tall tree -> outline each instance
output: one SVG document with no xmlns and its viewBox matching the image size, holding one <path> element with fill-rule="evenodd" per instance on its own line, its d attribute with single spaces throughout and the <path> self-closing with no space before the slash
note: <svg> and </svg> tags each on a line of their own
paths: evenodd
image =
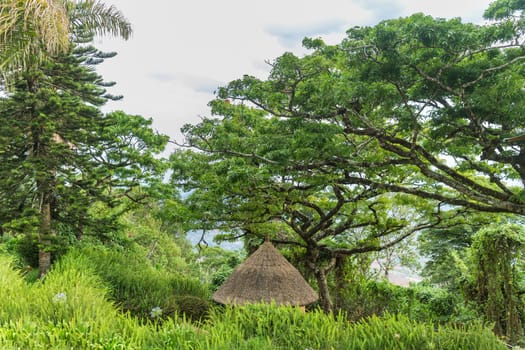
<svg viewBox="0 0 525 350">
<path fill-rule="evenodd" d="M 80 238 L 84 233 L 107 234 L 114 228 L 118 214 L 127 209 L 122 205 L 124 197 L 132 202 L 140 202 L 146 193 L 139 188 L 144 188 L 161 178 L 162 162 L 154 156 L 163 150 L 167 140 L 166 136 L 159 135 L 151 129 L 151 120 L 118 112 L 103 115 L 99 108 L 112 96 L 104 90 L 107 85 L 93 69 L 93 65 L 111 56 L 100 52 L 91 46 L 80 45 L 68 54 L 42 61 L 38 69 L 25 71 L 16 81 L 13 92 L 0 100 L 0 142 L 1 146 L 0 187 L 1 216 L 0 224 L 4 227 L 38 233 L 40 252 L 39 268 L 41 276 L 49 269 L 53 249 L 60 230 L 66 228 Z M 114 208 L 104 212 L 103 208 Z"/>
<path fill-rule="evenodd" d="M 53 206 L 55 189 L 62 186 L 55 179 L 60 170 L 60 163 L 50 156 L 57 144 L 64 150 L 78 146 L 53 129 L 61 122 L 51 120 L 51 110 L 59 105 L 57 97 L 64 97 L 64 101 L 71 100 L 67 92 L 79 87 L 70 81 L 62 85 L 56 81 L 51 82 L 52 72 L 71 57 L 71 40 L 82 41 L 96 34 L 112 34 L 119 35 L 127 39 L 131 33 L 131 25 L 114 6 L 108 7 L 97 1 L 37 0 L 25 1 L 13 0 L 2 2 L 0 8 L 0 70 L 3 89 L 9 89 L 16 85 L 17 92 L 10 101 L 16 101 L 29 104 L 26 117 L 32 111 L 37 120 L 25 125 L 23 121 L 17 121 L 15 129 L 21 132 L 25 136 L 12 138 L 12 133 L 2 137 L 2 141 L 6 141 L 6 148 L 17 149 L 16 154 L 5 152 L 10 161 L 20 161 L 29 155 L 32 165 L 22 169 L 14 167 L 15 173 L 11 173 L 2 194 L 7 204 L 19 205 L 18 216 L 25 218 L 21 221 L 26 228 L 33 227 L 38 223 L 40 247 L 40 273 L 44 274 L 49 267 L 51 259 L 52 238 L 56 229 L 52 227 Z M 96 98 L 97 90 L 86 84 L 87 90 L 76 92 L 81 99 L 85 97 L 85 102 L 96 106 L 102 103 L 103 97 Z M 27 175 L 27 170 L 33 170 L 32 181 L 17 184 L 13 181 Z M 16 113 L 10 107 L 5 107 L 1 119 L 16 118 Z M 13 206 L 8 206 L 3 211 L 8 214 L 6 218 L 12 218 Z M 100 83 L 100 79 L 88 75 L 88 82 L 94 84 Z M 29 195 L 9 197 L 14 191 L 18 193 L 29 193 Z M 49 98 L 47 107 L 41 102 Z M 80 201 L 83 196 L 73 196 Z M 98 58 L 87 63 L 95 63 Z M 80 122 L 76 127 L 83 127 Z M 33 203 L 26 206 L 22 203 Z M 29 95 L 23 96 L 23 91 Z M 6 223 L 5 217 L 2 224 Z"/>
</svg>

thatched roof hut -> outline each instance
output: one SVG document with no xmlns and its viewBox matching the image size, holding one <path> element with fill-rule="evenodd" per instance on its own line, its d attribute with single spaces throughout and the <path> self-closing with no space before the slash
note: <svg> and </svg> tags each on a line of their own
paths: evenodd
<svg viewBox="0 0 525 350">
<path fill-rule="evenodd" d="M 318 295 L 308 284 L 297 269 L 287 261 L 273 245 L 267 240 L 237 268 L 221 287 L 213 294 L 212 299 L 219 303 L 241 305 L 247 303 L 270 302 L 274 301 L 277 305 L 284 304 L 296 306 L 303 306 L 314 302 L 318 299 Z"/>
</svg>

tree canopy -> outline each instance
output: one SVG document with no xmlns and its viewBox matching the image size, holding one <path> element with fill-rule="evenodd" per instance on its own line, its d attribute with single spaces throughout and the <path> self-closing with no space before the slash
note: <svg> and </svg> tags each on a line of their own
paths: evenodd
<svg viewBox="0 0 525 350">
<path fill-rule="evenodd" d="M 492 21 L 485 25 L 465 24 L 459 19 L 446 20 L 418 14 L 409 17 L 384 21 L 372 27 L 351 27 L 342 43 L 327 46 L 321 39 L 305 39 L 303 43 L 312 52 L 300 58 L 287 52 L 271 63 L 271 71 L 267 79 L 245 76 L 218 89 L 216 99 L 210 103 L 213 116 L 183 128 L 186 143 L 172 157 L 174 183 L 188 193 L 187 201 L 193 216 L 184 220 L 227 230 L 235 229 L 242 235 L 274 233 L 274 240 L 306 248 L 306 259 L 322 290 L 324 275 L 330 271 L 338 256 L 384 249 L 416 231 L 441 228 L 461 223 L 461 217 L 472 211 L 525 215 L 523 184 L 525 179 L 524 145 L 514 138 L 522 132 L 524 123 L 523 108 L 525 85 L 523 74 L 522 21 L 516 20 L 521 4 L 513 3 L 513 11 L 501 12 L 508 4 L 497 1 L 485 13 Z"/>
<path fill-rule="evenodd" d="M 318 40 L 306 40 L 306 45 L 316 50 L 302 59 L 287 53 L 275 61 L 270 77 L 266 82 L 247 76 L 219 90 L 220 97 L 249 103 L 271 115 L 283 118 L 306 120 L 323 126 L 316 130 L 319 134 L 329 128 L 337 128 L 353 147 L 322 161 L 305 165 L 313 168 L 323 166 L 346 172 L 340 181 L 346 185 L 367 185 L 393 192 L 400 192 L 482 211 L 524 213 L 524 207 L 520 198 L 524 176 L 521 144 L 505 140 L 520 133 L 523 122 L 523 94 L 522 49 L 519 43 L 509 42 L 514 34 L 501 23 L 483 26 L 462 23 L 459 19 L 447 20 L 417 14 L 407 18 L 385 21 L 374 27 L 349 29 L 347 38 L 338 46 L 326 46 Z M 353 169 L 366 169 L 368 176 L 356 176 Z"/>
</svg>

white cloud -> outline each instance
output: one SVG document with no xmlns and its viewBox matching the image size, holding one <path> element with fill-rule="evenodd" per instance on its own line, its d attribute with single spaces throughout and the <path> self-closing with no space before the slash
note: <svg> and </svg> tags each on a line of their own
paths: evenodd
<svg viewBox="0 0 525 350">
<path fill-rule="evenodd" d="M 290 47 L 294 47 L 300 44 L 305 37 L 309 37 L 337 33 L 344 33 L 347 28 L 344 21 L 337 19 L 333 19 L 328 21 L 320 21 L 303 24 L 281 24 L 269 26 L 267 29 L 267 33 L 278 38 L 284 46 Z"/>
<path fill-rule="evenodd" d="M 245 74 L 264 78 L 270 69 L 265 60 L 272 60 L 287 50 L 302 55 L 301 42 L 304 36 L 322 37 L 328 43 L 336 43 L 343 38 L 346 29 L 358 25 L 373 25 L 383 19 L 409 15 L 416 12 L 422 12 L 439 17 L 462 17 L 469 21 L 480 22 L 483 10 L 488 6 L 489 0 L 396 0 L 326 0 L 322 2 L 309 0 L 278 0 L 256 1 L 234 0 L 212 1 L 205 0 L 195 1 L 151 0 L 147 2 L 124 0 L 104 0 L 108 4 L 113 4 L 124 13 L 134 26 L 134 36 L 127 42 L 117 39 L 97 39 L 96 45 L 104 51 L 118 51 L 118 56 L 102 64 L 98 69 L 105 79 L 118 82 L 111 92 L 124 95 L 124 101 L 108 103 L 106 110 L 121 109 L 132 114 L 139 114 L 153 118 L 155 127 L 174 138 L 180 138 L 179 128 L 185 123 L 198 121 L 199 117 L 209 113 L 207 104 L 213 97 L 213 89 Z"/>
</svg>

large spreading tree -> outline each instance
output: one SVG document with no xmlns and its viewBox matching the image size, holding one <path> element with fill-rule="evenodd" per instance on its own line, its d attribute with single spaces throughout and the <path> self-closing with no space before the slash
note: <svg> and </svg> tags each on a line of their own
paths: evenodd
<svg viewBox="0 0 525 350">
<path fill-rule="evenodd" d="M 450 226 L 463 222 L 461 216 L 471 211 L 524 215 L 525 148 L 518 138 L 524 127 L 525 80 L 523 74 L 524 50 L 522 46 L 523 25 L 520 2 L 495 1 L 485 13 L 490 23 L 483 25 L 464 23 L 459 19 L 438 19 L 418 14 L 405 18 L 384 21 L 373 27 L 351 28 L 341 44 L 329 46 L 316 38 L 303 41 L 313 52 L 300 58 L 288 52 L 274 61 L 269 77 L 263 80 L 247 75 L 219 89 L 217 99 L 211 103 L 214 116 L 184 128 L 187 149 L 182 148 L 174 154 L 174 182 L 188 191 L 187 202 L 194 216 L 184 218 L 201 226 L 240 230 L 240 235 L 263 233 L 269 222 L 281 233 L 274 238 L 279 242 L 296 244 L 306 250 L 305 260 L 317 279 L 325 309 L 331 306 L 324 287 L 325 277 L 339 257 L 388 247 L 417 230 Z"/>
<path fill-rule="evenodd" d="M 263 82 L 250 76 L 233 82 L 219 91 L 220 97 L 252 104 L 274 117 L 314 121 L 339 129 L 341 134 L 359 151 L 340 155 L 309 166 L 329 166 L 335 170 L 345 171 L 343 182 L 347 185 L 367 185 L 482 211 L 525 214 L 522 191 L 525 178 L 523 144 L 513 138 L 523 132 L 525 83 L 523 75 L 523 61 L 525 57 L 521 43 L 521 23 L 505 19 L 485 26 L 462 23 L 459 19 L 445 20 L 417 14 L 410 17 L 382 22 L 375 27 L 355 28 L 348 31 L 348 37 L 338 46 L 327 46 L 318 40 L 307 40 L 306 44 L 316 50 L 313 54 L 300 59 L 288 54 L 278 59 L 268 80 Z M 352 166 L 368 170 L 367 177 L 353 175 Z"/>
<path fill-rule="evenodd" d="M 332 299 L 328 282 L 336 264 L 344 262 L 344 258 L 354 254 L 376 251 L 390 247 L 418 230 L 441 225 L 443 217 L 452 215 L 424 201 L 415 201 L 403 194 L 393 195 L 382 189 L 366 185 L 348 186 L 341 182 L 343 174 L 333 172 L 330 166 L 322 165 L 325 161 L 356 150 L 346 141 L 340 129 L 327 124 L 303 119 L 270 117 L 253 108 L 218 100 L 213 103 L 213 110 L 221 114 L 221 118 L 204 120 L 201 124 L 184 128 L 188 143 L 193 149 L 181 149 L 172 156 L 174 181 L 186 191 L 185 203 L 188 207 L 187 215 L 180 217 L 191 229 L 216 229 L 231 233 L 225 238 L 239 238 L 244 236 L 248 239 L 270 235 L 274 242 L 301 250 L 306 269 L 315 277 L 320 293 L 322 307 L 328 311 L 332 309 Z M 359 169 L 360 175 L 366 177 L 366 169 Z"/>
</svg>

